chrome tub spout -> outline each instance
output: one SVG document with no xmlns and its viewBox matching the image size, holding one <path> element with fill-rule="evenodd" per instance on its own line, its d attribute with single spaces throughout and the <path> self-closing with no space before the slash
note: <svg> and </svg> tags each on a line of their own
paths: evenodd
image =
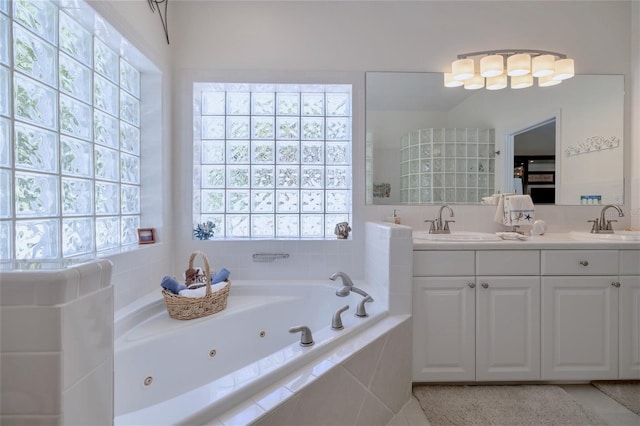
<svg viewBox="0 0 640 426">
<path fill-rule="evenodd" d="M 344 329 L 343 322 L 342 324 L 341 314 L 350 308 L 350 306 L 349 305 L 345 305 L 334 313 L 332 320 L 331 327 L 334 330 L 340 330 Z"/>
</svg>

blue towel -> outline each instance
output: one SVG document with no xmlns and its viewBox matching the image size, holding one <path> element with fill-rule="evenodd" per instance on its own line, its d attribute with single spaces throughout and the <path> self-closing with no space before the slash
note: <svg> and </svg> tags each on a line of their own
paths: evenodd
<svg viewBox="0 0 640 426">
<path fill-rule="evenodd" d="M 163 288 L 175 294 L 179 294 L 180 291 L 186 289 L 186 285 L 182 284 L 181 284 L 171 277 L 167 275 L 165 275 L 162 280 L 161 284 L 162 288 Z"/>
<path fill-rule="evenodd" d="M 215 284 L 224 281 L 229 277 L 230 273 L 227 269 L 223 267 L 220 271 L 218 271 L 216 275 L 211 278 L 211 284 Z"/>
</svg>

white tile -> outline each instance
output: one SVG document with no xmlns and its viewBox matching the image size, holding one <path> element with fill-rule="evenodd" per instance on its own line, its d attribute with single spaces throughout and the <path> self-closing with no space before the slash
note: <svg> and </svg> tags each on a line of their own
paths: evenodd
<svg viewBox="0 0 640 426">
<path fill-rule="evenodd" d="M 103 362 L 113 353 L 113 287 L 107 287 L 64 306 L 62 313 L 63 366 L 63 378 L 64 390 L 86 375 Z"/>
<path fill-rule="evenodd" d="M 368 388 L 374 373 L 383 347 L 386 340 L 386 336 L 382 336 L 357 352 L 344 362 L 343 365 L 356 379 L 362 383 L 365 388 Z"/>
<path fill-rule="evenodd" d="M 0 349 L 4 352 L 56 352 L 61 350 L 61 315 L 59 307 L 39 306 L 8 306 L 0 308 Z"/>
<path fill-rule="evenodd" d="M 407 419 L 406 418 L 402 412 L 401 412 L 397 414 L 387 423 L 387 426 L 410 426 Z"/>
<path fill-rule="evenodd" d="M 66 303 L 74 300 L 78 297 L 79 285 L 79 272 L 74 268 L 67 268 L 69 269 L 43 273 L 38 276 L 34 274 L 35 304 L 40 305 L 51 306 Z"/>
<path fill-rule="evenodd" d="M 0 302 L 1 306 L 10 306 L 31 305 L 35 305 L 35 284 L 28 274 L 24 274 L 17 272 L 9 272 L 11 273 L 2 272 L 0 275 Z"/>
<path fill-rule="evenodd" d="M 324 374 L 329 370 L 337 366 L 332 361 L 325 359 L 316 360 L 310 365 L 313 376 L 319 377 Z"/>
<path fill-rule="evenodd" d="M 266 411 L 272 410 L 289 399 L 294 395 L 289 389 L 283 386 L 278 385 L 271 387 L 266 390 L 261 392 L 253 398 L 256 403 Z"/>
<path fill-rule="evenodd" d="M 367 393 L 356 419 L 355 425 L 362 426 L 384 426 L 394 417 L 394 413 L 389 410 L 384 404 L 371 394 Z"/>
<path fill-rule="evenodd" d="M 63 392 L 63 414 L 64 424 L 69 425 L 107 425 L 111 423 L 114 415 L 113 402 L 113 365 L 112 358 L 111 358 L 82 379 L 69 389 Z"/>
<path fill-rule="evenodd" d="M 292 419 L 297 420 L 297 424 L 312 425 L 330 424 L 345 425 L 350 425 L 354 423 L 357 415 L 357 409 L 362 403 L 366 394 L 366 390 L 343 368 L 339 367 L 329 371 L 305 389 L 299 396 Z"/>
<path fill-rule="evenodd" d="M 408 422 L 410 426 L 428 426 L 429 422 L 417 399 L 412 395 L 409 401 L 403 408 L 401 411 L 404 415 Z"/>
<path fill-rule="evenodd" d="M 113 263 L 107 259 L 103 259 L 98 262 L 101 268 L 101 280 L 100 284 L 101 288 L 107 287 L 111 285 L 111 281 L 113 268 Z"/>
<path fill-rule="evenodd" d="M 391 293 L 389 297 L 389 313 L 393 315 L 411 314 L 412 310 L 412 293 Z"/>
<path fill-rule="evenodd" d="M 233 409 L 220 416 L 218 419 L 224 426 L 237 426 L 250 424 L 265 414 L 265 410 L 255 403 L 247 403 Z"/>
<path fill-rule="evenodd" d="M 298 404 L 299 396 L 296 396 L 286 401 L 281 405 L 266 413 L 260 418 L 256 420 L 257 421 L 251 424 L 254 426 L 275 426 L 298 425 L 300 424 L 294 416 L 295 412 L 295 408 Z"/>
<path fill-rule="evenodd" d="M 410 395 L 411 371 L 411 337 L 411 320 L 406 320 L 391 331 L 384 347 L 369 389 L 394 412 L 398 412 L 408 400 Z"/>
<path fill-rule="evenodd" d="M 316 379 L 311 368 L 305 368 L 300 369 L 283 379 L 283 384 L 290 390 L 295 393 L 299 391 L 311 383 L 316 380 Z"/>
<path fill-rule="evenodd" d="M 603 413 L 628 413 L 630 411 L 616 401 L 610 398 L 596 388 L 588 384 L 580 384 L 576 385 L 562 385 L 561 387 L 575 399 L 580 403 L 588 407 L 598 414 Z"/>
<path fill-rule="evenodd" d="M 0 412 L 5 415 L 16 414 L 61 414 L 61 380 L 60 375 L 61 357 L 60 353 L 48 353 L 44 354 L 28 353 L 7 354 L 3 352 L 0 356 L 0 364 L 2 368 L 2 374 L 0 378 Z"/>
<path fill-rule="evenodd" d="M 102 268 L 98 262 L 85 263 L 74 268 L 78 271 L 79 277 L 79 296 L 81 297 L 87 295 L 100 289 L 102 284 L 102 280 L 101 276 Z"/>
</svg>

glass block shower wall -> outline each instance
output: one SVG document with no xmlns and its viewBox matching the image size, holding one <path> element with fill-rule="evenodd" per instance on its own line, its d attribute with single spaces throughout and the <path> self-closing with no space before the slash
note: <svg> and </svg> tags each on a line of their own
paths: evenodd
<svg viewBox="0 0 640 426">
<path fill-rule="evenodd" d="M 482 198 L 494 193 L 495 169 L 495 130 L 474 128 L 427 128 L 409 132 L 401 137 L 401 199 L 403 203 L 411 204 L 428 203 L 479 203 Z"/>
<path fill-rule="evenodd" d="M 106 44 L 113 37 L 121 39 L 110 29 L 93 34 L 93 23 L 99 17 L 78 2 L 38 1 L 21 0 L 10 2 L 0 0 L 0 259 L 50 259 L 83 255 L 137 243 L 137 229 L 140 224 L 140 127 L 140 71 L 123 58 L 114 43 Z"/>
</svg>

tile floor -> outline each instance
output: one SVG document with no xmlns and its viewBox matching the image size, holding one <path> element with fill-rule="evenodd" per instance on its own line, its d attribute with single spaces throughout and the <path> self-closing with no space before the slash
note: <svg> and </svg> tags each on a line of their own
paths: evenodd
<svg viewBox="0 0 640 426">
<path fill-rule="evenodd" d="M 572 384 L 570 385 L 560 385 L 564 390 L 574 397 L 579 403 L 595 412 L 601 418 L 610 426 L 640 426 L 640 417 L 589 384 Z M 404 406 L 400 413 L 394 416 L 388 424 L 388 426 L 423 426 L 430 425 L 416 398 L 412 396 L 411 400 Z"/>
</svg>

